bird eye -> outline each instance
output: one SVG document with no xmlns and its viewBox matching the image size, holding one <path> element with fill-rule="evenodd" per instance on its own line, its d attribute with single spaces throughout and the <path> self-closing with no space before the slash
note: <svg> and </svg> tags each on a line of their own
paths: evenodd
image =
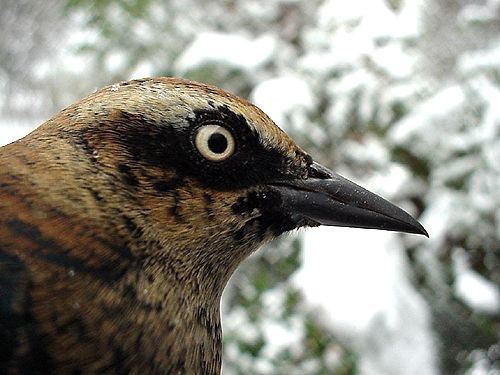
<svg viewBox="0 0 500 375">
<path fill-rule="evenodd" d="M 197 133 L 195 139 L 195 144 L 198 150 L 202 155 L 202 156 L 211 161 L 222 161 L 234 154 L 235 144 L 233 135 L 224 127 L 217 125 L 205 125 L 200 128 Z"/>
</svg>

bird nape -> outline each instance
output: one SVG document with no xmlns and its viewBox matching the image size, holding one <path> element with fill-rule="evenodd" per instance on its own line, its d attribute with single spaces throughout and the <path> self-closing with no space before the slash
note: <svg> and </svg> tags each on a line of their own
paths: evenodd
<svg viewBox="0 0 500 375">
<path fill-rule="evenodd" d="M 7 372 L 151 372 L 201 374 L 219 374 L 221 365 L 220 296 L 229 278 L 241 261 L 267 241 L 295 228 L 322 225 L 348 226 L 398 231 L 428 235 L 425 229 L 407 213 L 381 198 L 318 164 L 259 109 L 242 99 L 211 86 L 179 79 L 153 78 L 126 82 L 103 88 L 62 111 L 27 136 L 0 149 L 0 367 Z"/>
</svg>

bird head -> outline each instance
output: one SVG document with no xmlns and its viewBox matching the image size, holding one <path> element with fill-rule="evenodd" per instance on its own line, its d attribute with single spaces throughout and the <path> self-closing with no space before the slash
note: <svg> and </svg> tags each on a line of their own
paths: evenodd
<svg viewBox="0 0 500 375">
<path fill-rule="evenodd" d="M 408 214 L 385 200 L 318 164 L 257 107 L 242 99 L 211 86 L 179 79 L 156 78 L 131 81 L 104 88 L 63 111 L 38 129 L 47 148 L 54 148 L 54 143 L 64 143 L 57 146 L 61 150 L 56 165 L 72 165 L 73 178 L 83 189 L 78 190 L 85 198 L 75 210 L 90 212 L 108 231 L 118 230 L 119 235 L 127 239 L 135 253 L 168 260 L 188 280 L 211 279 L 210 287 L 221 291 L 228 278 L 240 262 L 263 243 L 287 231 L 302 227 L 327 225 L 369 228 L 426 234 L 424 228 Z M 65 189 L 60 180 L 51 190 Z M 74 194 L 66 188 L 65 195 Z"/>
<path fill-rule="evenodd" d="M 229 277 L 244 258 L 266 241 L 296 228 L 323 225 L 348 226 L 426 234 L 425 229 L 408 214 L 385 200 L 318 164 L 259 109 L 246 101 L 213 87 L 180 79 L 154 78 L 126 82 L 104 88 L 65 109 L 24 138 L 0 149 L 0 205 L 4 214 L 0 221 L 0 246 L 7 275 L 4 279 L 14 301 L 29 301 L 26 312 L 20 313 L 29 325 L 20 336 L 36 337 L 18 350 L 30 358 L 40 358 L 43 352 L 55 365 L 90 370 L 111 369 L 152 372 L 217 374 L 221 364 L 220 296 Z"/>
</svg>

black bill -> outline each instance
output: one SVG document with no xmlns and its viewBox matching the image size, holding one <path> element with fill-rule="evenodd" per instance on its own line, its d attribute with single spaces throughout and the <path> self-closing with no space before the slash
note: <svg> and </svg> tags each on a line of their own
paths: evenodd
<svg viewBox="0 0 500 375">
<path fill-rule="evenodd" d="M 322 225 L 367 228 L 418 234 L 429 235 L 422 225 L 406 212 L 386 200 L 343 177 L 330 171 L 321 165 L 314 163 L 310 178 L 303 180 L 282 181 L 271 184 L 279 191 L 282 198 L 282 209 L 284 213 L 297 220 L 304 219 Z"/>
</svg>

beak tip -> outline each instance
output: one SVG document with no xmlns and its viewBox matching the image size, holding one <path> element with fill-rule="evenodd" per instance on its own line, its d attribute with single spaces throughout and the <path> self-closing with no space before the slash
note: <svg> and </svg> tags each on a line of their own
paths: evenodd
<svg viewBox="0 0 500 375">
<path fill-rule="evenodd" d="M 399 216 L 400 224 L 403 224 L 399 231 L 408 233 L 413 234 L 422 235 L 429 238 L 429 234 L 422 224 L 418 221 L 412 216 L 403 210 L 399 209 Z"/>
<path fill-rule="evenodd" d="M 425 228 L 419 223 L 418 230 L 420 231 L 416 234 L 420 234 L 423 235 L 428 238 L 429 238 L 429 235 Z"/>
<path fill-rule="evenodd" d="M 407 226 L 407 230 L 405 230 L 405 232 L 413 234 L 422 235 L 428 238 L 429 238 L 429 235 L 427 231 L 421 223 L 408 214 L 408 218 L 406 221 Z"/>
</svg>

